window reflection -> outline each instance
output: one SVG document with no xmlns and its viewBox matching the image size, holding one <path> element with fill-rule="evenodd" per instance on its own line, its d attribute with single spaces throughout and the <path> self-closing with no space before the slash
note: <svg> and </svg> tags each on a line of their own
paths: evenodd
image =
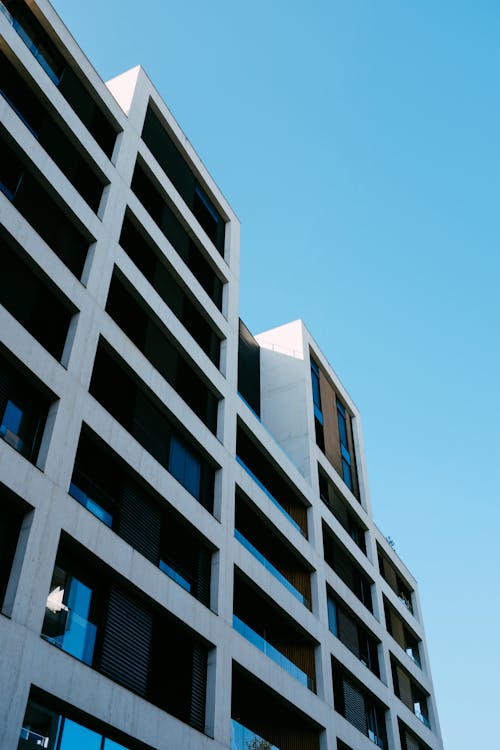
<svg viewBox="0 0 500 750">
<path fill-rule="evenodd" d="M 47 750 L 130 750 L 124 745 L 120 744 L 101 733 L 44 706 L 33 700 L 29 700 L 19 739 L 18 750 L 32 748 L 43 748 Z"/>
</svg>

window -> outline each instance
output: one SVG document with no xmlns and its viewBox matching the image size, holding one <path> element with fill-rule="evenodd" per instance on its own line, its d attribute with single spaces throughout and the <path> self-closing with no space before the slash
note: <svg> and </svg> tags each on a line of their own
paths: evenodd
<svg viewBox="0 0 500 750">
<path fill-rule="evenodd" d="M 154 601 L 150 599 L 72 539 L 62 534 L 46 605 L 46 611 L 41 635 L 47 641 L 90 666 L 119 684 L 201 731 L 205 730 L 205 709 L 208 644 L 200 639 L 197 634 Z"/>
<path fill-rule="evenodd" d="M 44 424 L 48 409 L 48 402 L 23 375 L 0 355 L 0 437 L 28 460 L 35 462 L 37 457 Z"/>
<path fill-rule="evenodd" d="M 18 750 L 22 750 L 30 748 L 43 748 L 47 750 L 129 750 L 133 747 L 142 750 L 151 750 L 135 740 L 130 740 L 130 744 L 117 730 L 110 727 L 105 727 L 94 718 L 86 715 L 37 689 L 32 689 L 28 702 L 19 739 Z"/>
<path fill-rule="evenodd" d="M 384 750 L 388 748 L 385 720 L 386 707 L 336 661 L 332 658 L 332 665 L 334 692 L 334 702 L 335 710 L 367 737 L 376 745 Z"/>
<path fill-rule="evenodd" d="M 353 488 L 351 465 L 351 458 L 349 450 L 347 431 L 347 418 L 345 408 L 337 397 L 337 413 L 339 432 L 341 453 L 342 469 L 342 474 L 345 484 L 352 490 Z"/>
<path fill-rule="evenodd" d="M 353 613 L 332 594 L 328 594 L 327 603 L 329 626 L 330 631 L 372 672 L 378 677 L 380 677 L 378 657 L 378 642 L 375 638 L 359 621 Z"/>
<path fill-rule="evenodd" d="M 193 526 L 183 519 L 170 505 L 164 497 L 159 495 L 148 485 L 103 442 L 85 426 L 78 447 L 69 493 L 74 498 L 102 522 L 113 529 L 120 537 L 206 606 L 210 606 L 210 581 L 212 548 Z"/>
<path fill-rule="evenodd" d="M 49 594 L 46 603 L 46 612 L 42 630 L 43 637 L 54 645 L 79 659 L 87 664 L 92 664 L 97 632 L 97 625 L 93 622 L 95 605 L 94 585 L 90 584 L 88 580 L 84 581 L 59 566 L 55 566 Z"/>
<path fill-rule="evenodd" d="M 394 691 L 397 696 L 424 725 L 430 728 L 430 724 L 428 706 L 428 695 L 424 690 L 404 668 L 391 656 L 391 663 Z"/>
<path fill-rule="evenodd" d="M 224 256 L 225 221 L 208 195 L 206 190 L 201 186 L 195 174 L 187 163 L 185 156 L 177 146 L 175 141 L 150 104 L 147 110 L 142 135 L 143 140 L 168 177 L 221 255 Z"/>
<path fill-rule="evenodd" d="M 357 515 L 353 512 L 348 503 L 334 483 L 330 479 L 318 464 L 319 491 L 321 499 L 334 515 L 336 519 L 348 533 L 359 548 L 366 556 L 366 543 L 365 539 L 366 531 Z"/>
<path fill-rule="evenodd" d="M 327 563 L 371 613 L 373 611 L 372 606 L 371 588 L 372 582 L 358 564 L 353 560 L 351 556 L 330 529 L 323 523 L 323 536 L 324 558 Z"/>
</svg>

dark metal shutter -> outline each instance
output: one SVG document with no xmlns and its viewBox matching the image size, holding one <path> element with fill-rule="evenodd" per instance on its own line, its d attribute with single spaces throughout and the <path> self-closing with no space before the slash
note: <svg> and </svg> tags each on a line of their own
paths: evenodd
<svg viewBox="0 0 500 750">
<path fill-rule="evenodd" d="M 338 606 L 338 621 L 339 637 L 342 643 L 353 653 L 359 658 L 359 647 L 358 628 L 355 622 Z"/>
<path fill-rule="evenodd" d="M 193 594 L 197 599 L 207 606 L 210 606 L 210 583 L 211 561 L 211 553 L 205 548 L 200 545 L 197 553 L 195 579 Z"/>
<path fill-rule="evenodd" d="M 101 654 L 101 672 L 116 681 L 140 695 L 145 696 L 147 691 L 148 673 L 152 636 L 152 627 L 153 623 L 151 614 L 145 611 L 133 601 L 116 589 L 111 588 Z"/>
<path fill-rule="evenodd" d="M 195 644 L 193 648 L 192 667 L 191 701 L 189 723 L 198 730 L 203 732 L 205 728 L 206 681 L 207 671 L 207 654 L 205 649 L 199 644 Z"/>
<path fill-rule="evenodd" d="M 363 694 L 351 683 L 344 677 L 342 681 L 343 685 L 344 709 L 344 718 L 367 736 L 367 723 L 365 701 Z"/>
<path fill-rule="evenodd" d="M 135 549 L 156 565 L 158 564 L 159 556 L 160 533 L 161 519 L 159 510 L 149 502 L 133 487 L 126 486 L 123 491 L 122 503 L 119 523 L 118 534 Z"/>
</svg>

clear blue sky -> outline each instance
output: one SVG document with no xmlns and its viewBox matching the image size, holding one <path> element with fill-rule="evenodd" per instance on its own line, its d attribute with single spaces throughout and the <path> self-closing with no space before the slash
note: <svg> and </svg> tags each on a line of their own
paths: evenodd
<svg viewBox="0 0 500 750">
<path fill-rule="evenodd" d="M 57 0 L 54 4 L 104 79 L 142 63 L 242 221 L 241 316 L 254 333 L 302 317 L 362 411 L 375 518 L 419 580 L 443 734 L 446 750 L 491 750 L 498 746 L 500 594 L 499 589 L 500 463 L 499 331 L 500 211 L 500 3 L 496 0 L 222 0 L 145 0 L 139 4 L 125 0 Z"/>
</svg>

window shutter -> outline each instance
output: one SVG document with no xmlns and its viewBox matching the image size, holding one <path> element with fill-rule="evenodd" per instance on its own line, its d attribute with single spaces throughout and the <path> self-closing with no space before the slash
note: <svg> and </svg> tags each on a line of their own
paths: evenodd
<svg viewBox="0 0 500 750">
<path fill-rule="evenodd" d="M 339 637 L 342 643 L 353 653 L 359 658 L 359 648 L 358 629 L 356 623 L 338 606 L 338 619 Z"/>
<path fill-rule="evenodd" d="M 343 685 L 344 709 L 344 717 L 354 726 L 367 736 L 367 725 L 365 701 L 362 693 L 344 677 L 342 681 Z"/>
<path fill-rule="evenodd" d="M 211 555 L 209 551 L 200 545 L 197 554 L 195 576 L 195 580 L 193 594 L 197 599 L 207 606 L 210 606 L 210 583 L 211 561 Z"/>
<path fill-rule="evenodd" d="M 157 566 L 159 558 L 160 526 L 161 522 L 159 511 L 132 487 L 126 486 L 123 493 L 119 522 L 118 534 L 135 549 Z"/>
<path fill-rule="evenodd" d="M 190 725 L 203 732 L 205 728 L 206 681 L 207 671 L 207 657 L 206 650 L 198 644 L 193 646 L 192 669 L 191 703 L 190 710 Z"/>
<path fill-rule="evenodd" d="M 132 690 L 142 696 L 146 696 L 148 681 L 148 671 L 152 637 L 152 616 L 126 596 L 113 587 L 110 592 L 106 622 L 104 628 L 104 632 L 101 657 L 101 672 L 117 682 Z"/>
</svg>

